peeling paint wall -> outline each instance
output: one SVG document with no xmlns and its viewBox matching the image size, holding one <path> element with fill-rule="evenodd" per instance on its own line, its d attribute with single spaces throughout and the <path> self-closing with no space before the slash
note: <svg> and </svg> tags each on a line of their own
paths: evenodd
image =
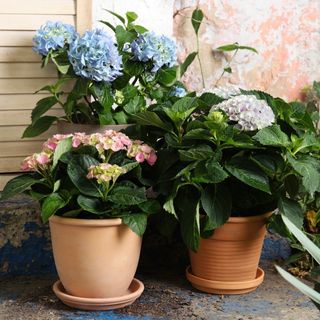
<svg viewBox="0 0 320 320">
<path fill-rule="evenodd" d="M 252 46 L 258 50 L 259 54 L 257 55 L 249 51 L 239 51 L 231 63 L 233 74 L 222 78 L 219 84 L 230 83 L 239 85 L 245 88 L 252 88 L 264 90 L 274 95 L 293 100 L 299 97 L 301 89 L 315 80 L 320 80 L 320 0 L 271 0 L 265 1 L 247 0 L 243 1 L 235 0 L 175 0 L 174 7 L 174 34 L 179 43 L 181 61 L 189 53 L 196 50 L 196 39 L 193 32 L 190 20 L 191 15 L 198 1 L 200 7 L 205 13 L 205 19 L 200 31 L 200 54 L 203 62 L 206 87 L 213 86 L 216 82 L 232 54 L 219 54 L 211 50 L 225 44 L 237 42 L 242 45 Z M 201 79 L 198 64 L 194 63 L 185 77 L 190 89 L 201 89 Z"/>
</svg>

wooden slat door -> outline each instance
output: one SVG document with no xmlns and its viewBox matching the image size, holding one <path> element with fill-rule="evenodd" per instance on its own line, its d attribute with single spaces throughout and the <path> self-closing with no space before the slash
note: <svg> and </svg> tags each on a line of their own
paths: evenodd
<svg viewBox="0 0 320 320">
<path fill-rule="evenodd" d="M 0 191 L 5 183 L 20 171 L 20 163 L 23 158 L 34 152 L 39 151 L 44 140 L 55 132 L 55 128 L 50 129 L 47 133 L 32 139 L 20 139 L 25 128 L 31 121 L 30 116 L 36 102 L 46 95 L 41 93 L 35 94 L 33 93 L 46 84 L 55 81 L 56 75 L 55 68 L 51 66 L 41 69 L 41 58 L 32 51 L 32 39 L 36 30 L 47 21 L 61 21 L 74 25 L 79 33 L 91 28 L 92 22 L 92 5 L 91 0 L 30 0 L 26 1 L 18 0 L 0 0 L 0 129 Z M 62 116 L 62 110 L 57 107 L 47 113 Z"/>
</svg>

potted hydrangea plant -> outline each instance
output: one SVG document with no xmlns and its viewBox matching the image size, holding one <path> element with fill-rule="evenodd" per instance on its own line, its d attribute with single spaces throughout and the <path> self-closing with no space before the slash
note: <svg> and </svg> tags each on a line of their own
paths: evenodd
<svg viewBox="0 0 320 320">
<path fill-rule="evenodd" d="M 8 182 L 0 197 L 4 199 L 23 192 L 38 200 L 41 206 L 41 216 L 44 222 L 49 220 L 54 258 L 60 281 L 54 284 L 54 291 L 61 300 L 68 305 L 82 309 L 99 310 L 118 308 L 132 303 L 143 292 L 143 284 L 134 277 L 139 259 L 142 237 L 146 227 L 148 215 L 160 209 L 156 200 L 147 198 L 146 183 L 143 173 L 144 166 L 154 165 L 157 158 L 155 151 L 141 141 L 133 140 L 121 132 L 109 130 L 89 135 L 81 133 L 54 136 L 45 142 L 41 151 L 26 158 L 22 164 L 22 169 L 26 172 Z"/>
<path fill-rule="evenodd" d="M 181 68 L 176 64 L 176 43 L 168 37 L 163 35 L 158 35 L 135 23 L 137 16 L 134 12 L 128 12 L 125 18 L 111 12 L 119 19 L 120 24 L 115 26 L 106 21 L 101 21 L 114 32 L 114 36 L 99 28 L 88 31 L 81 35 L 76 32 L 73 26 L 59 22 L 46 22 L 36 33 L 33 39 L 34 51 L 41 55 L 44 68 L 50 61 L 54 64 L 58 73 L 58 80 L 53 84 L 48 85 L 38 90 L 44 93 L 48 92 L 49 96 L 39 100 L 31 115 L 32 123 L 26 128 L 23 137 L 34 137 L 45 131 L 58 120 L 59 133 L 82 132 L 90 132 L 99 130 L 96 125 L 111 125 L 113 129 L 122 129 L 134 121 L 132 115 L 147 109 L 149 103 L 154 99 L 164 101 L 176 95 L 183 95 L 185 91 L 183 84 L 177 80 L 184 72 L 195 57 L 188 58 Z M 61 106 L 64 111 L 65 115 L 61 118 L 44 114 L 51 108 L 57 105 Z M 83 124 L 76 127 L 72 124 Z"/>
<path fill-rule="evenodd" d="M 182 238 L 190 250 L 191 268 L 187 268 L 187 277 L 196 288 L 210 293 L 242 293 L 254 290 L 263 280 L 264 273 L 258 266 L 267 220 L 275 209 L 292 220 L 299 228 L 303 224 L 303 211 L 297 197 L 299 185 L 303 185 L 306 193 L 313 194 L 319 190 L 320 173 L 319 154 L 320 143 L 309 113 L 303 104 L 298 102 L 289 103 L 262 92 L 255 91 L 231 90 L 217 88 L 212 92 L 205 92 L 197 97 L 194 92 L 170 105 L 150 106 L 149 110 L 137 115 L 137 121 L 149 128 L 146 139 L 156 144 L 159 158 L 154 169 L 154 189 L 163 203 L 163 208 L 179 222 Z M 273 217 L 276 225 L 281 226 L 282 222 L 277 215 Z"/>
</svg>

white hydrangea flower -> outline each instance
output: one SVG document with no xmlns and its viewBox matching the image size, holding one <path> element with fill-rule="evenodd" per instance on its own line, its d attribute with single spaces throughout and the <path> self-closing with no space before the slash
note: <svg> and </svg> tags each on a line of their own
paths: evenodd
<svg viewBox="0 0 320 320">
<path fill-rule="evenodd" d="M 229 85 L 225 86 L 218 86 L 211 89 L 206 92 L 210 92 L 224 99 L 228 99 L 234 96 L 240 95 L 241 93 L 240 88 L 236 86 L 232 85 Z"/>
<path fill-rule="evenodd" d="M 275 121 L 275 117 L 273 112 L 269 105 L 265 102 L 267 101 L 257 99 L 254 95 L 238 95 L 220 103 L 212 107 L 211 110 L 221 110 L 225 112 L 228 116 L 231 121 L 237 122 L 236 127 L 242 130 L 247 131 L 251 131 L 264 128 L 271 125 Z"/>
</svg>

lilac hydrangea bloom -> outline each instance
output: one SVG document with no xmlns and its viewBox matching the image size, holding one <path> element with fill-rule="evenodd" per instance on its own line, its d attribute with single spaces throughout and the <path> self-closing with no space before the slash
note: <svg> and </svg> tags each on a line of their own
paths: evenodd
<svg viewBox="0 0 320 320">
<path fill-rule="evenodd" d="M 234 96 L 242 94 L 241 93 L 240 88 L 236 86 L 232 85 L 229 85 L 225 86 L 218 86 L 211 89 L 208 91 L 224 99 L 228 99 Z"/>
<path fill-rule="evenodd" d="M 96 30 L 86 32 L 82 37 L 78 37 L 70 46 L 68 53 L 69 60 L 73 67 L 75 73 L 81 77 L 100 82 L 102 81 L 107 82 L 111 82 L 121 75 L 122 65 L 122 59 L 113 40 L 106 32 L 101 29 L 94 29 Z"/>
<path fill-rule="evenodd" d="M 176 54 L 177 48 L 176 44 L 173 40 L 166 36 L 162 35 L 157 35 L 153 32 L 146 32 L 140 35 L 139 35 L 137 39 L 132 42 L 131 46 L 132 52 L 136 60 L 144 62 L 153 61 L 153 67 L 151 72 L 157 72 L 160 68 L 164 66 L 171 67 L 175 64 L 176 60 Z"/>
<path fill-rule="evenodd" d="M 53 22 L 49 21 L 41 26 L 39 30 L 37 30 L 36 34 L 33 39 L 33 50 L 39 54 L 43 56 L 48 55 L 49 51 L 58 49 L 63 48 L 65 44 L 69 44 L 75 39 L 77 35 L 73 26 L 68 24 L 64 24 L 60 22 Z"/>
<path fill-rule="evenodd" d="M 182 87 L 174 86 L 176 87 L 173 87 L 169 95 L 171 96 L 178 97 L 183 97 L 187 94 L 186 90 Z"/>
<path fill-rule="evenodd" d="M 264 128 L 271 125 L 275 121 L 275 117 L 273 112 L 269 105 L 263 100 L 258 100 L 255 96 L 251 95 L 238 95 L 213 106 L 211 110 L 221 110 L 225 112 L 231 121 L 237 122 L 236 127 L 242 130 L 247 131 L 251 131 Z"/>
</svg>

